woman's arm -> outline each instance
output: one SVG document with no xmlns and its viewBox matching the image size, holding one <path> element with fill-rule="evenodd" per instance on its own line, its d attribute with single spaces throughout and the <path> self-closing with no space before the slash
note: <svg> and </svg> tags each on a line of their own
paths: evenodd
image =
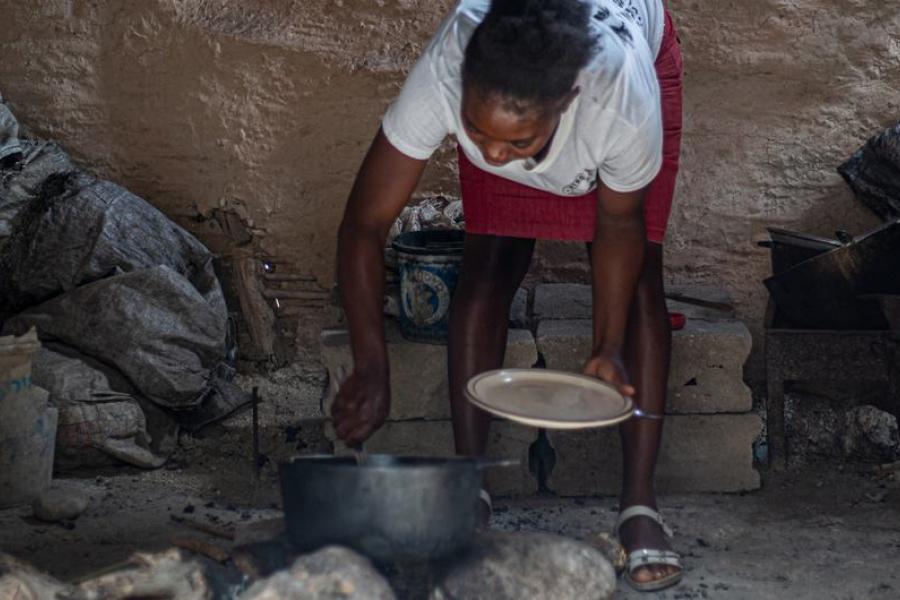
<svg viewBox="0 0 900 600">
<path fill-rule="evenodd" d="M 601 183 L 598 190 L 597 222 L 591 252 L 593 303 L 593 350 L 583 372 L 598 377 L 618 387 L 624 395 L 633 395 L 635 391 L 628 378 L 622 357 L 629 312 L 644 260 L 645 236 L 643 213 L 644 190 L 623 193 L 612 190 Z"/>
<path fill-rule="evenodd" d="M 350 333 L 354 372 L 342 385 L 332 408 L 336 432 L 350 446 L 364 441 L 382 424 L 390 409 L 389 369 L 383 322 L 384 249 L 388 232 L 418 183 L 427 161 L 410 158 L 393 147 L 379 129 L 358 173 L 345 210 L 338 237 L 338 283 Z"/>
</svg>

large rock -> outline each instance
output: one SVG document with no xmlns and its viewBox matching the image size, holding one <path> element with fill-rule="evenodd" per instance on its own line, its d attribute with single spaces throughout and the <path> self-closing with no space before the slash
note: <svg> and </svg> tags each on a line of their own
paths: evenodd
<svg viewBox="0 0 900 600">
<path fill-rule="evenodd" d="M 842 443 L 845 456 L 852 459 L 885 462 L 897 460 L 900 456 L 900 436 L 896 417 L 873 406 L 866 405 L 856 407 L 847 412 L 845 416 L 845 425 L 842 436 Z"/>
<path fill-rule="evenodd" d="M 388 582 L 372 565 L 367 559 L 352 551 L 341 547 L 331 546 L 298 558 L 289 570 L 280 571 L 268 578 L 258 582 L 240 596 L 240 600 L 394 600 L 395 596 Z"/>
<path fill-rule="evenodd" d="M 535 429 L 507 421 L 495 420 L 491 425 L 486 456 L 492 459 L 504 459 L 518 460 L 519 464 L 515 466 L 490 468 L 485 471 L 487 485 L 492 494 L 505 497 L 531 495 L 537 490 L 537 481 L 529 471 L 529 448 L 538 435 Z M 452 424 L 450 420 L 434 421 L 419 420 L 398 422 L 388 421 L 365 443 L 367 453 L 385 453 L 403 455 L 434 456 L 454 456 L 454 446 Z M 349 451 L 343 444 L 335 441 L 335 453 L 342 454 Z"/>
<path fill-rule="evenodd" d="M 672 333 L 672 355 L 668 388 L 669 400 L 668 410 L 673 413 L 735 413 L 746 412 L 752 408 L 751 392 L 743 380 L 743 366 L 750 352 L 752 341 L 749 331 L 741 322 L 732 320 L 710 321 L 690 318 L 684 329 Z M 592 326 L 590 320 L 545 320 L 540 322 L 537 332 L 537 346 L 548 368 L 579 372 L 590 353 L 592 346 Z"/>
<path fill-rule="evenodd" d="M 656 472 L 656 486 L 658 491 L 670 493 L 703 492 L 733 492 L 756 489 L 760 484 L 759 474 L 753 467 L 752 444 L 761 431 L 761 419 L 754 414 L 738 415 L 675 415 L 667 417 L 664 427 L 663 439 Z M 558 494 L 566 496 L 617 495 L 620 491 L 622 470 L 620 437 L 616 429 L 594 429 L 572 432 L 556 431 L 548 432 L 549 439 L 556 452 L 556 461 L 548 481 L 549 488 Z"/>
<path fill-rule="evenodd" d="M 389 420 L 425 419 L 446 419 L 450 417 L 450 411 L 447 375 L 447 348 L 443 345 L 417 343 L 406 340 L 400 335 L 396 324 L 389 322 L 386 331 L 391 372 L 392 405 Z M 328 329 L 321 333 L 322 359 L 331 377 L 338 377 L 341 371 L 349 373 L 352 367 L 352 359 L 348 331 L 340 329 Z M 512 368 L 531 368 L 537 361 L 537 352 L 533 336 L 528 330 L 510 329 L 504 366 Z M 323 404 L 325 413 L 329 414 L 332 396 L 328 393 Z"/>
<path fill-rule="evenodd" d="M 8 554 L 0 553 L 0 598 L 22 600 L 47 600 L 63 598 L 78 598 L 77 591 L 30 565 Z"/>
<path fill-rule="evenodd" d="M 464 599 L 469 600 L 517 600 L 531 598 L 562 600 L 596 600 L 612 598 L 616 585 L 615 571 L 607 559 L 595 549 L 577 541 L 549 534 L 500 532 L 493 531 L 481 534 L 468 553 L 444 566 L 430 600 Z"/>
</svg>

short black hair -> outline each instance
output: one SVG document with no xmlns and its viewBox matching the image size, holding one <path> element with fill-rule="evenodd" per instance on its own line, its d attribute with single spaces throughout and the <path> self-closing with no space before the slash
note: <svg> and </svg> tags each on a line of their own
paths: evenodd
<svg viewBox="0 0 900 600">
<path fill-rule="evenodd" d="M 464 86 L 489 94 L 497 94 L 510 101 L 513 106 L 546 106 L 565 97 L 574 87 L 579 71 L 589 63 L 598 40 L 590 27 L 590 6 L 580 0 L 493 0 L 483 21 L 476 28 L 465 50 L 462 73 Z"/>
</svg>

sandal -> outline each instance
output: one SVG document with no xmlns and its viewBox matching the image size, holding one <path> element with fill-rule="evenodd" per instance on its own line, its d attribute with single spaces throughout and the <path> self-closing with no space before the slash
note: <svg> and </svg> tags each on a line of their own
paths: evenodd
<svg viewBox="0 0 900 600">
<path fill-rule="evenodd" d="M 628 554 L 624 578 L 629 585 L 636 590 L 644 592 L 658 591 L 675 585 L 681 581 L 683 574 L 683 567 L 680 555 L 676 552 L 669 550 L 647 549 L 637 549 Z M 635 505 L 629 507 L 621 512 L 616 523 L 615 531 L 617 536 L 622 525 L 633 518 L 640 517 L 647 517 L 659 524 L 665 535 L 669 538 L 673 538 L 673 531 L 666 525 L 658 511 L 643 505 Z M 678 571 L 662 578 L 644 582 L 635 581 L 631 576 L 634 571 L 642 567 L 647 567 L 654 565 L 667 565 L 677 567 Z"/>
</svg>

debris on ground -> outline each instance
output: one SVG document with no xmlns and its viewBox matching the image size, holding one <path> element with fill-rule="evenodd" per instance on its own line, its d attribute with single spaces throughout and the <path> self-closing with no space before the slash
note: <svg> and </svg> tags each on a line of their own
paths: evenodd
<svg viewBox="0 0 900 600">
<path fill-rule="evenodd" d="M 886 462 L 900 459 L 900 434 L 896 417 L 871 405 L 864 405 L 853 408 L 846 413 L 842 437 L 843 449 L 846 457 L 853 460 Z"/>
</svg>

